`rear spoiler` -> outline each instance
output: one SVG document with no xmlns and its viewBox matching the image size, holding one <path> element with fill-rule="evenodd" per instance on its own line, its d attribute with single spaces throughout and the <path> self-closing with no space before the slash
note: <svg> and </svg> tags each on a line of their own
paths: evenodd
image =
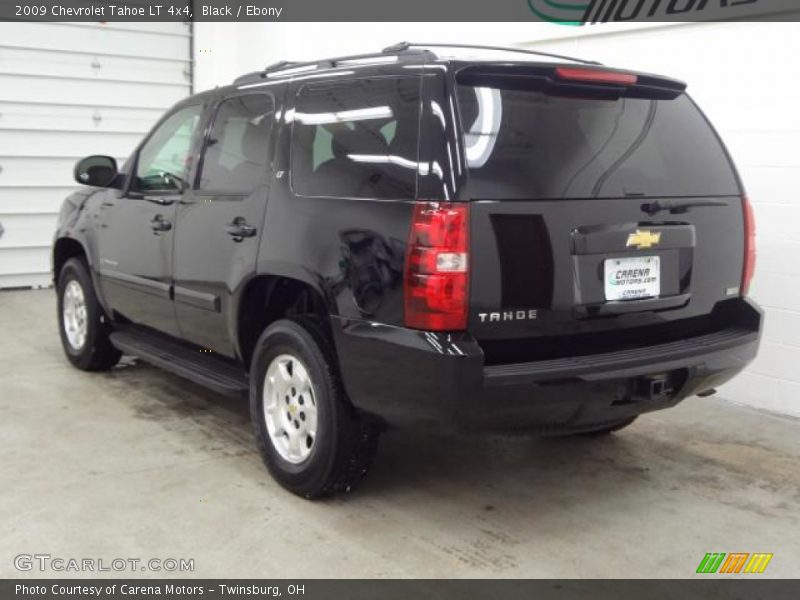
<svg viewBox="0 0 800 600">
<path fill-rule="evenodd" d="M 644 73 L 617 70 L 600 67 L 592 67 L 565 65 L 512 65 L 499 63 L 467 66 L 456 73 L 456 82 L 467 85 L 541 91 L 549 94 L 587 97 L 610 98 L 629 97 L 655 99 L 675 99 L 686 91 L 687 84 L 675 79 Z"/>
</svg>

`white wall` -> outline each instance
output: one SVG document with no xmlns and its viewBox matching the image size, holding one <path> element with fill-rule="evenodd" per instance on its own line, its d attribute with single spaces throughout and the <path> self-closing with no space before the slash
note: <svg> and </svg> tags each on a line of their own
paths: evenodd
<svg viewBox="0 0 800 600">
<path fill-rule="evenodd" d="M 564 52 L 599 60 L 607 64 L 675 76 L 689 82 L 689 90 L 719 130 L 739 168 L 756 213 L 758 262 L 751 294 L 766 310 L 765 334 L 758 359 L 743 375 L 721 389 L 721 395 L 732 401 L 800 416 L 800 109 L 800 79 L 790 57 L 800 56 L 800 23 L 723 23 L 665 26 L 653 29 L 635 29 L 610 35 L 587 35 L 583 30 L 572 33 L 575 37 L 525 45 L 543 51 Z"/>
<path fill-rule="evenodd" d="M 0 238 L 0 288 L 50 285 L 51 245 L 61 202 L 77 185 L 72 178 L 72 167 L 79 158 L 91 154 L 108 154 L 124 160 L 165 109 L 190 92 L 190 28 L 182 23 L 78 23 L 0 22 L 0 226 L 4 230 Z"/>
<path fill-rule="evenodd" d="M 236 76 L 282 59 L 295 60 L 375 50 L 400 40 L 439 41 L 486 44 L 522 44 L 530 48 L 591 58 L 610 65 L 670 75 L 689 82 L 689 90 L 716 125 L 737 162 L 755 208 L 758 228 L 758 267 L 751 293 L 767 311 L 766 328 L 760 357 L 745 373 L 721 390 L 722 396 L 732 401 L 800 416 L 800 202 L 800 79 L 792 61 L 800 54 L 800 23 L 762 24 L 747 23 L 635 25 L 610 25 L 574 28 L 543 24 L 433 24 L 427 23 L 327 24 L 240 24 L 198 23 L 196 30 L 196 90 L 228 83 Z"/>
</svg>

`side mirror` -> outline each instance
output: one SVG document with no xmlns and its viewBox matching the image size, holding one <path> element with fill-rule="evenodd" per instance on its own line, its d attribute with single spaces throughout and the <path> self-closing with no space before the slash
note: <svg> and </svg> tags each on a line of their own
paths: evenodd
<svg viewBox="0 0 800 600">
<path fill-rule="evenodd" d="M 80 184 L 98 187 L 111 187 L 114 182 L 118 172 L 117 162 L 113 157 L 101 155 L 93 155 L 80 160 L 76 165 L 74 171 L 74 178 Z"/>
</svg>

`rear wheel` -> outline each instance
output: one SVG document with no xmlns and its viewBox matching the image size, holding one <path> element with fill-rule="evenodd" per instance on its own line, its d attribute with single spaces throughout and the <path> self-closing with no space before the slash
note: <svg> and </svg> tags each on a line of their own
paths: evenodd
<svg viewBox="0 0 800 600">
<path fill-rule="evenodd" d="M 251 368 L 251 413 L 258 442 L 264 462 L 275 479 L 285 488 L 306 498 L 314 498 L 341 491 L 348 491 L 366 475 L 377 446 L 377 433 L 368 421 L 358 415 L 348 401 L 338 378 L 332 351 L 323 332 L 312 320 L 279 320 L 265 330 L 257 344 Z"/>
<path fill-rule="evenodd" d="M 111 368 L 119 361 L 122 353 L 111 344 L 109 338 L 111 328 L 96 297 L 90 275 L 84 261 L 79 258 L 71 258 L 65 263 L 60 272 L 57 284 L 58 314 L 59 329 L 63 349 L 69 361 L 79 369 L 90 371 L 105 370 Z"/>
</svg>

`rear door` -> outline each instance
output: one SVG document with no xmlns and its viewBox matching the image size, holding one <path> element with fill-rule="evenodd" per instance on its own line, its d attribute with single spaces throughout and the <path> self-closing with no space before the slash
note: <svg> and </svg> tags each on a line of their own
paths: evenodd
<svg viewBox="0 0 800 600">
<path fill-rule="evenodd" d="M 182 338 L 220 353 L 234 357 L 235 326 L 231 302 L 247 277 L 254 273 L 259 240 L 262 230 L 271 173 L 269 166 L 272 153 L 276 106 L 273 94 L 266 91 L 227 94 L 217 106 L 203 149 L 194 188 L 184 199 L 178 208 L 174 247 L 174 292 L 175 308 Z"/>
<path fill-rule="evenodd" d="M 676 82 L 640 76 L 637 84 L 561 81 L 551 72 L 534 78 L 507 71 L 490 75 L 465 71 L 455 84 L 466 177 L 458 197 L 471 202 L 471 296 L 469 329 L 481 340 L 539 339 L 528 347 L 486 343 L 487 361 L 519 360 L 602 351 L 630 343 L 623 330 L 661 325 L 664 330 L 636 343 L 654 343 L 682 331 L 673 324 L 679 321 L 708 327 L 690 319 L 711 314 L 719 302 L 739 296 L 743 256 L 742 190 L 728 155 L 706 119 Z"/>
</svg>

